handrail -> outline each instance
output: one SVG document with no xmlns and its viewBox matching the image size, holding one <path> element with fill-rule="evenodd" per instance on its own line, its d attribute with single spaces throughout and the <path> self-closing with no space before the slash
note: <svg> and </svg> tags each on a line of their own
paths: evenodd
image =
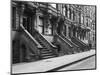
<svg viewBox="0 0 100 75">
<path fill-rule="evenodd" d="M 63 35 L 62 36 L 62 37 L 72 44 L 77 47 L 80 47 L 74 43 L 66 37 Z"/>
<path fill-rule="evenodd" d="M 80 41 L 83 45 L 87 46 L 87 45 L 77 38 L 75 39 L 79 40 L 79 43 Z"/>
<path fill-rule="evenodd" d="M 71 47 L 74 47 L 68 43 L 70 42 L 65 41 L 61 36 L 56 33 L 57 36 L 61 39 L 67 44 Z"/>
<path fill-rule="evenodd" d="M 21 25 L 20 26 L 23 30 L 29 37 L 30 39 L 34 41 L 35 45 L 40 48 L 42 48 L 42 47 L 32 36 L 24 27 L 25 26 Z"/>
<path fill-rule="evenodd" d="M 55 48 L 57 47 L 55 46 L 50 42 L 46 39 L 45 39 L 43 35 L 36 30 L 34 29 L 44 40 L 52 47 Z"/>
<path fill-rule="evenodd" d="M 87 45 L 77 38 L 76 37 L 72 37 L 81 43 L 83 45 L 87 46 Z"/>
</svg>

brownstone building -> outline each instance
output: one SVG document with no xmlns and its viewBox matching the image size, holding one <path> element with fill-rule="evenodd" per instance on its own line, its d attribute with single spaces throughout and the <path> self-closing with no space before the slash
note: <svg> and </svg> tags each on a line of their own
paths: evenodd
<svg viewBox="0 0 100 75">
<path fill-rule="evenodd" d="M 25 2 L 13 1 L 12 4 L 12 32 L 11 30 L 12 36 L 12 58 L 13 63 L 26 62 L 30 61 L 34 61 L 44 59 L 61 56 L 67 54 L 72 54 L 87 51 L 93 48 L 95 48 L 95 27 L 96 23 L 95 18 L 95 6 L 78 5 L 68 4 L 55 4 L 51 3 L 33 2 Z"/>
</svg>

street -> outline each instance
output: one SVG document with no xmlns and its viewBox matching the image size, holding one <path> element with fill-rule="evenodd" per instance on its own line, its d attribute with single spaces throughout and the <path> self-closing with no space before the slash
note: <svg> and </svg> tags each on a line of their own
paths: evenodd
<svg viewBox="0 0 100 75">
<path fill-rule="evenodd" d="M 69 70 L 82 69 L 88 69 L 95 68 L 95 58 L 96 57 L 91 55 L 94 55 L 95 54 L 95 50 L 91 50 L 91 51 L 84 52 L 76 54 L 71 55 L 67 55 L 59 57 L 48 59 L 43 60 L 35 62 L 23 63 L 18 64 L 14 64 L 12 68 L 12 73 L 27 73 L 34 72 L 32 73 L 40 72 L 55 71 Z M 77 62 L 76 64 L 74 63 L 73 65 L 61 67 L 64 65 L 66 65 L 79 60 L 83 59 L 87 57 L 90 57 L 88 56 L 92 56 L 92 57 L 89 58 L 81 61 L 82 62 Z"/>
<path fill-rule="evenodd" d="M 87 69 L 91 69 L 95 68 L 95 56 L 93 56 L 91 57 L 76 63 L 69 66 L 67 66 L 61 69 L 57 70 L 58 71 L 70 70 L 74 70 Z"/>
</svg>

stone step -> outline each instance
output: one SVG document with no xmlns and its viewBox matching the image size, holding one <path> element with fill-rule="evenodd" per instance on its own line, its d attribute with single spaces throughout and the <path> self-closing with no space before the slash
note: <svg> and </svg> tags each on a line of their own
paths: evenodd
<svg viewBox="0 0 100 75">
<path fill-rule="evenodd" d="M 40 44 L 41 45 L 44 47 L 47 47 L 40 41 L 38 41 Z"/>
<path fill-rule="evenodd" d="M 50 50 L 48 51 L 41 51 L 41 53 L 49 53 L 47 52 L 51 53 L 53 51 Z"/>
<path fill-rule="evenodd" d="M 48 49 L 44 49 L 39 52 L 44 53 L 50 52 L 49 53 L 53 51 Z"/>
<path fill-rule="evenodd" d="M 48 55 L 52 55 L 54 54 L 50 52 L 48 53 L 43 53 L 40 55 L 44 56 Z"/>
<path fill-rule="evenodd" d="M 54 55 L 52 56 L 47 56 L 41 57 L 44 59 L 46 59 L 56 57 Z"/>
</svg>

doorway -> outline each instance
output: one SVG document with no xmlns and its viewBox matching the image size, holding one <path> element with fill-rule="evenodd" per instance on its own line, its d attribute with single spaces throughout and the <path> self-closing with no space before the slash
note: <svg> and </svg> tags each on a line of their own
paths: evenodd
<svg viewBox="0 0 100 75">
<path fill-rule="evenodd" d="M 32 11 L 28 9 L 24 11 L 23 20 L 23 25 L 27 31 L 31 34 L 32 34 L 32 32 L 34 25 L 34 16 L 33 18 L 34 14 L 34 12 L 32 12 Z"/>
<path fill-rule="evenodd" d="M 32 18 L 28 16 L 24 16 L 23 19 L 23 25 L 28 32 L 31 33 L 32 33 Z"/>
</svg>

